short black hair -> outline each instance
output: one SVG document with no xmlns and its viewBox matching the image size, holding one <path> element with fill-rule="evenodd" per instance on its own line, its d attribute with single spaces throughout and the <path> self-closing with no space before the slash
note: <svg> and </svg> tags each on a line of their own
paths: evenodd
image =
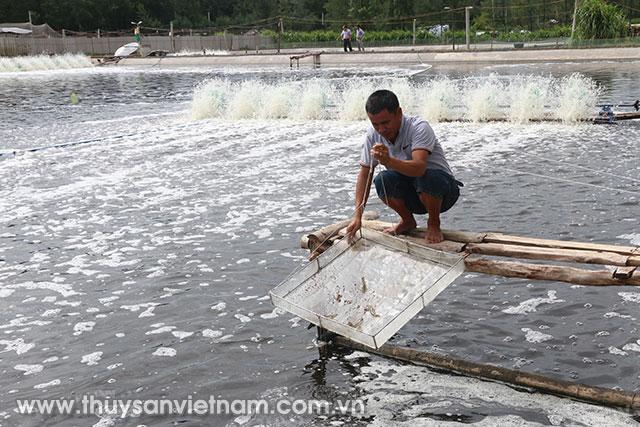
<svg viewBox="0 0 640 427">
<path fill-rule="evenodd" d="M 391 113 L 395 113 L 399 107 L 399 102 L 397 96 L 392 92 L 388 90 L 379 90 L 372 93 L 368 98 L 366 102 L 365 109 L 367 113 L 372 114 L 377 114 L 386 109 Z"/>
</svg>

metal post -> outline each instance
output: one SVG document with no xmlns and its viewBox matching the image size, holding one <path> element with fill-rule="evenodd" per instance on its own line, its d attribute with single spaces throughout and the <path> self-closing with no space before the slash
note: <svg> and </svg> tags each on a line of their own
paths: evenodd
<svg viewBox="0 0 640 427">
<path fill-rule="evenodd" d="M 468 52 L 470 49 L 470 10 L 474 8 L 472 6 L 468 6 L 466 7 L 465 8 L 465 23 L 466 43 L 466 48 Z"/>
<path fill-rule="evenodd" d="M 171 49 L 174 54 L 175 52 L 175 47 L 174 30 L 173 21 L 170 21 L 170 34 L 169 32 L 170 39 Z"/>
<path fill-rule="evenodd" d="M 412 44 L 415 45 L 416 43 L 416 20 L 414 17 L 413 22 L 413 40 Z"/>
<path fill-rule="evenodd" d="M 452 50 L 455 51 L 455 42 L 454 23 L 454 18 L 453 9 L 447 7 L 444 9 L 449 9 L 450 13 L 451 28 L 452 46 Z"/>
<path fill-rule="evenodd" d="M 97 29 L 97 38 L 100 39 L 101 37 L 101 30 L 99 29 Z"/>
<path fill-rule="evenodd" d="M 283 28 L 282 22 L 282 18 L 279 18 L 278 26 L 278 30 L 277 49 L 277 53 L 280 53 L 281 45 L 282 28 Z"/>
<path fill-rule="evenodd" d="M 30 9 L 28 12 L 29 24 L 31 33 L 30 34 L 30 50 L 29 54 L 34 54 L 34 42 L 33 38 L 34 38 L 33 30 L 32 15 Z"/>
<path fill-rule="evenodd" d="M 572 23 L 571 40 L 575 39 L 574 38 L 575 29 L 576 25 L 576 18 L 578 7 L 579 0 L 575 0 L 574 5 L 574 10 Z"/>
</svg>

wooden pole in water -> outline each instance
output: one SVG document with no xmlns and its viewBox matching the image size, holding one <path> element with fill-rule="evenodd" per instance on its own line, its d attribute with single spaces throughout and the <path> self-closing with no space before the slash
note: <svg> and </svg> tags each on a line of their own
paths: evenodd
<svg viewBox="0 0 640 427">
<path fill-rule="evenodd" d="M 614 277 L 614 272 L 607 270 L 589 270 L 570 267 L 551 265 L 533 264 L 509 261 L 503 261 L 473 256 L 465 257 L 465 267 L 466 271 L 495 275 L 506 277 L 530 279 L 550 281 L 557 281 L 589 286 L 640 286 L 640 277 L 632 275 L 630 278 L 620 278 Z"/>
<path fill-rule="evenodd" d="M 302 236 L 300 243 L 302 249 L 309 249 L 311 253 L 309 257 L 312 261 L 314 259 L 331 246 L 333 242 L 329 240 L 338 234 L 340 230 L 348 226 L 352 219 L 350 218 L 324 227 L 310 234 Z M 375 220 L 380 215 L 374 211 L 368 211 L 363 214 L 363 220 Z"/>
<path fill-rule="evenodd" d="M 440 354 L 387 344 L 376 350 L 354 342 L 340 336 L 334 336 L 333 342 L 338 345 L 420 365 L 442 369 L 477 378 L 497 381 L 512 385 L 525 387 L 540 391 L 596 404 L 631 409 L 640 409 L 640 395 L 636 393 L 605 388 L 570 382 L 492 365 L 471 362 L 446 356 Z"/>
</svg>

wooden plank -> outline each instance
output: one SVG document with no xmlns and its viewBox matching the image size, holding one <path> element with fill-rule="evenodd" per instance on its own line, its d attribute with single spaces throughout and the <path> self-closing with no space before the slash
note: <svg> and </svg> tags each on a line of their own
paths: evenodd
<svg viewBox="0 0 640 427">
<path fill-rule="evenodd" d="M 623 120 L 640 119 L 640 112 L 619 112 L 614 114 L 616 120 Z"/>
<path fill-rule="evenodd" d="M 635 246 L 621 246 L 602 244 L 543 239 L 517 236 L 498 233 L 487 233 L 484 242 L 491 243 L 518 244 L 518 245 L 547 247 L 586 250 L 613 252 L 625 255 L 631 255 L 636 248 Z"/>
<path fill-rule="evenodd" d="M 445 240 L 464 243 L 478 243 L 483 241 L 487 233 L 480 233 L 452 230 L 442 230 Z M 393 223 L 377 220 L 373 221 L 364 221 L 362 226 L 379 231 L 394 225 Z M 418 227 L 409 233 L 409 236 L 416 237 L 424 237 L 426 232 L 426 228 Z"/>
<path fill-rule="evenodd" d="M 335 336 L 332 341 L 337 345 L 367 352 L 415 364 L 438 368 L 477 378 L 499 381 L 503 383 L 525 387 L 552 394 L 569 397 L 596 404 L 632 409 L 640 409 L 640 395 L 629 391 L 611 389 L 559 380 L 537 374 L 529 373 L 493 365 L 472 362 L 436 353 L 387 344 L 376 350 L 371 349 L 355 343 L 341 336 Z"/>
<path fill-rule="evenodd" d="M 411 242 L 422 246 L 441 251 L 452 253 L 461 253 L 466 245 L 467 244 L 463 243 L 446 240 L 440 243 L 434 244 L 430 244 L 425 241 L 424 237 L 402 236 L 401 238 L 405 239 Z"/>
<path fill-rule="evenodd" d="M 486 243 L 471 243 L 466 246 L 465 251 L 471 253 L 529 259 L 552 260 L 578 262 L 582 263 L 612 265 L 623 266 L 627 265 L 628 258 L 630 257 L 612 252 L 602 252 L 587 250 L 583 250 L 516 245 L 512 244 Z"/>
<path fill-rule="evenodd" d="M 636 276 L 628 279 L 617 279 L 613 277 L 611 270 L 589 270 L 553 265 L 549 265 L 531 264 L 507 261 L 501 261 L 470 255 L 465 260 L 465 266 L 467 271 L 507 277 L 564 282 L 589 286 L 640 286 L 640 277 Z"/>
<path fill-rule="evenodd" d="M 633 266 L 631 267 L 617 267 L 613 273 L 613 277 L 617 279 L 631 279 L 636 271 L 637 267 Z"/>
</svg>

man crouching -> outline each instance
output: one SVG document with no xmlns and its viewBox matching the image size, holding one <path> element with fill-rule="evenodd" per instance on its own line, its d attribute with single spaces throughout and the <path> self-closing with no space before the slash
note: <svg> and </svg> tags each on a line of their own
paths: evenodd
<svg viewBox="0 0 640 427">
<path fill-rule="evenodd" d="M 458 200 L 460 182 L 455 179 L 446 159 L 443 150 L 430 125 L 424 119 L 404 115 L 395 94 L 388 90 L 378 90 L 368 97 L 365 108 L 372 126 L 368 131 L 364 142 L 360 159 L 361 166 L 356 185 L 355 213 L 347 229 L 348 239 L 353 239 L 356 233 L 361 227 L 364 206 L 368 198 L 373 171 L 379 163 L 387 168 L 378 174 L 374 180 L 377 193 L 383 202 L 399 214 L 401 222 L 383 231 L 395 235 L 407 233 L 418 226 L 413 214 L 428 214 L 427 229 L 425 238 L 428 243 L 439 243 L 444 239 L 440 226 L 440 214 L 450 209 Z"/>
</svg>

